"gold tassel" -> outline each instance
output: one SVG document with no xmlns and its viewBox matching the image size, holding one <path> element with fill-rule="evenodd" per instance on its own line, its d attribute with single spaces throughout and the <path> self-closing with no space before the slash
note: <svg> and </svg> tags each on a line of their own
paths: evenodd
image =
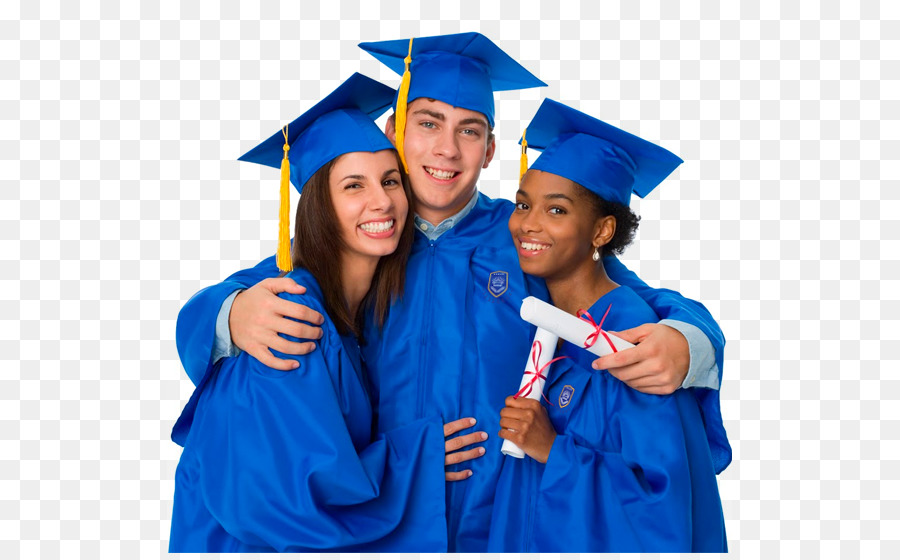
<svg viewBox="0 0 900 560">
<path fill-rule="evenodd" d="M 285 143 L 283 147 L 284 155 L 281 165 L 280 200 L 279 219 L 279 232 L 278 247 L 276 255 L 277 266 L 281 271 L 288 272 L 292 271 L 292 262 L 290 242 L 290 167 L 288 156 L 290 147 L 288 143 L 288 126 L 284 126 L 283 131 L 285 139 Z"/>
<path fill-rule="evenodd" d="M 404 141 L 407 112 L 407 100 L 411 78 L 409 67 L 411 60 L 411 51 L 414 38 L 410 38 L 408 56 L 404 59 L 405 67 L 399 90 L 395 120 L 396 146 L 401 162 L 406 173 L 409 171 L 405 158 L 404 147 Z"/>
<path fill-rule="evenodd" d="M 527 126 L 523 131 L 522 140 L 522 144 L 520 160 L 520 168 L 519 181 L 521 181 L 528 168 L 527 147 L 527 142 L 525 138 L 525 134 L 527 130 Z"/>
</svg>

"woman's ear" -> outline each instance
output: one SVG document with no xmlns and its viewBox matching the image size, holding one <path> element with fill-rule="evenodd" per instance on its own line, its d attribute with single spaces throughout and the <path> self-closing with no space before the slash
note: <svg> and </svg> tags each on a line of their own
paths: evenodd
<svg viewBox="0 0 900 560">
<path fill-rule="evenodd" d="M 593 247 L 602 247 L 608 244 L 612 239 L 616 230 L 616 218 L 612 215 L 608 215 L 600 218 L 596 221 L 592 243 Z"/>
</svg>

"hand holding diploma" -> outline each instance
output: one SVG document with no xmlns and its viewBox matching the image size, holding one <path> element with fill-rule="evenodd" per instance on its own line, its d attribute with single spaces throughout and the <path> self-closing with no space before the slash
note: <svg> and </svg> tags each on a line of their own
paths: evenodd
<svg viewBox="0 0 900 560">
<path fill-rule="evenodd" d="M 522 397 L 536 401 L 538 405 L 543 391 L 547 368 L 554 359 L 554 355 L 558 341 L 558 336 L 543 329 L 537 328 L 528 361 L 516 397 Z M 504 454 L 523 459 L 525 452 L 506 436 L 501 449 Z M 504 437 L 502 429 L 499 436 Z M 503 414 L 501 411 L 501 427 Z"/>
</svg>

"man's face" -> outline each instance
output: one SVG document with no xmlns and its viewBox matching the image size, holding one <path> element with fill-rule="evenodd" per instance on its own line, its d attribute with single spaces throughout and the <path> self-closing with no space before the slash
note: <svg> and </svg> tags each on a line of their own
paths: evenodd
<svg viewBox="0 0 900 560">
<path fill-rule="evenodd" d="M 478 112 L 455 107 L 443 102 L 426 98 L 418 98 L 408 105 L 404 149 L 411 185 L 416 197 L 416 211 L 423 219 L 436 224 L 461 210 L 473 195 L 481 169 L 487 168 L 494 154 L 495 144 L 492 138 L 488 143 L 489 129 L 486 117 Z M 394 119 L 389 119 L 385 132 L 392 142 L 396 141 Z"/>
</svg>

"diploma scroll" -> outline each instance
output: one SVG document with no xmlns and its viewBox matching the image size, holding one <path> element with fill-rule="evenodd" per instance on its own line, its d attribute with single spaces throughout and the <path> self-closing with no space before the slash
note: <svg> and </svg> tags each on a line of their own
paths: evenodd
<svg viewBox="0 0 900 560">
<path fill-rule="evenodd" d="M 557 336 L 598 356 L 605 356 L 615 351 L 633 347 L 634 345 L 604 331 L 599 331 L 603 336 L 598 335 L 598 330 L 588 322 L 572 315 L 535 297 L 526 297 L 523 302 L 519 312 L 522 319 L 536 326 Z M 592 345 L 588 343 L 591 339 L 595 341 Z"/>
<path fill-rule="evenodd" d="M 558 336 L 539 327 L 536 332 L 535 336 L 522 379 L 519 390 L 523 394 L 519 397 L 540 400 L 543 391 L 545 379 L 535 374 L 545 370 L 545 366 L 553 359 L 558 341 Z M 517 458 L 523 458 L 525 454 L 517 445 L 508 440 L 504 440 L 501 449 L 502 453 Z"/>
</svg>

